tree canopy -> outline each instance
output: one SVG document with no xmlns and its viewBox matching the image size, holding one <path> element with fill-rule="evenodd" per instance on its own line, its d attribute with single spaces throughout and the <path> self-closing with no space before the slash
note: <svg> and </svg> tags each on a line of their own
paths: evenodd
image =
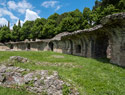
<svg viewBox="0 0 125 95">
<path fill-rule="evenodd" d="M 19 19 L 18 25 L 15 24 L 12 31 L 11 32 L 9 28 L 10 26 L 8 21 L 8 26 L 9 27 L 5 26 L 0 27 L 0 42 L 17 41 L 23 41 L 26 39 L 34 39 L 32 40 L 41 39 L 46 39 L 54 37 L 57 34 L 63 32 L 72 32 L 76 30 L 79 30 L 89 28 L 94 26 L 100 23 L 100 21 L 103 17 L 107 15 L 112 14 L 119 12 L 125 12 L 125 1 L 123 0 L 102 0 L 100 1 L 96 0 L 92 10 L 89 9 L 91 8 L 87 8 L 87 7 L 83 9 L 83 12 L 82 12 L 78 9 L 75 10 L 70 12 L 66 12 L 62 14 L 59 14 L 55 13 L 49 16 L 48 19 L 43 18 L 39 18 L 34 21 L 26 21 L 21 27 L 21 23 Z"/>
</svg>

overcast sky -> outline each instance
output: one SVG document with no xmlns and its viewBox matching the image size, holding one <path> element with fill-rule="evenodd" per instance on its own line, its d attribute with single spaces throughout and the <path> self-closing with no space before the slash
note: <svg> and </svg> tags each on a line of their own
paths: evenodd
<svg viewBox="0 0 125 95">
<path fill-rule="evenodd" d="M 31 21 L 37 19 L 35 18 L 40 18 L 42 17 L 47 18 L 52 14 L 56 12 L 56 13 L 60 14 L 66 12 L 72 11 L 76 9 L 78 9 L 82 12 L 84 8 L 85 7 L 89 7 L 91 10 L 94 5 L 95 0 L 0 0 L 0 25 L 5 25 L 6 23 L 6 26 L 9 20 L 11 25 L 11 30 L 12 28 L 12 26 L 17 23 L 20 18 L 22 25 L 25 21 L 29 20 Z"/>
</svg>

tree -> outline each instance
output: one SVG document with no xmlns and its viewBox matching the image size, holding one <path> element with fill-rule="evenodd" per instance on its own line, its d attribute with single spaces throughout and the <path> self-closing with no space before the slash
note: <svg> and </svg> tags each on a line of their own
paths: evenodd
<svg viewBox="0 0 125 95">
<path fill-rule="evenodd" d="M 42 38 L 52 38 L 55 34 L 56 21 L 51 19 L 50 18 L 44 26 L 42 31 L 41 32 Z"/>
<path fill-rule="evenodd" d="M 117 10 L 114 5 L 110 4 L 112 5 L 110 5 L 105 8 L 104 9 L 101 14 L 103 15 L 103 17 L 107 15 L 112 14 L 116 12 L 118 12 L 118 8 Z"/>
<path fill-rule="evenodd" d="M 64 13 L 58 16 L 57 21 L 56 19 L 58 26 L 60 24 L 63 19 L 70 16 L 71 15 L 67 12 Z"/>
<path fill-rule="evenodd" d="M 18 27 L 21 28 L 21 23 L 19 19 L 18 23 Z"/>
<path fill-rule="evenodd" d="M 19 19 L 18 24 L 19 25 L 14 24 L 12 33 L 11 34 L 12 41 L 20 41 L 20 34 L 19 30 L 21 29 L 21 23 Z"/>
<path fill-rule="evenodd" d="M 122 10 L 123 11 L 125 11 L 125 1 L 124 0 L 120 0 L 118 4 L 118 8 Z"/>
<path fill-rule="evenodd" d="M 8 20 L 8 27 L 10 30 L 10 22 Z"/>
<path fill-rule="evenodd" d="M 83 13 L 83 15 L 84 19 L 88 21 L 91 26 L 92 24 L 92 23 L 93 17 L 92 19 L 93 15 L 92 17 L 92 10 L 91 12 L 90 8 L 86 8 L 88 7 L 84 8 Z"/>
<path fill-rule="evenodd" d="M 101 1 L 96 0 L 95 2 L 95 6 L 93 6 L 93 10 L 94 10 L 99 7 L 101 6 Z"/>
<path fill-rule="evenodd" d="M 57 21 L 57 20 L 59 16 L 59 14 L 55 13 L 54 14 L 49 16 L 48 19 L 51 19 Z"/>
<path fill-rule="evenodd" d="M 82 12 L 79 11 L 81 10 L 77 9 L 71 12 L 69 12 L 70 16 L 74 17 L 81 18 L 83 17 Z"/>
<path fill-rule="evenodd" d="M 102 2 L 101 6 L 104 8 L 106 6 L 110 5 L 111 4 L 115 6 L 117 6 L 117 5 L 119 2 L 119 0 L 102 0 Z"/>
<path fill-rule="evenodd" d="M 19 36 L 20 38 L 19 34 L 19 30 L 17 25 L 15 24 L 14 24 L 12 33 L 11 34 L 12 41 L 19 41 Z"/>
<path fill-rule="evenodd" d="M 35 20 L 34 23 L 33 28 L 32 26 L 31 30 L 30 39 L 31 37 L 34 41 L 36 38 L 41 38 L 42 37 L 41 32 L 42 31 L 44 26 L 47 21 L 46 19 L 42 18 L 41 19 L 39 18 Z"/>
<path fill-rule="evenodd" d="M 23 27 L 19 30 L 20 36 L 20 40 L 22 41 L 26 39 L 32 39 L 31 35 L 30 35 L 32 31 L 31 30 L 32 26 L 33 28 L 34 21 L 26 21 L 23 25 Z"/>
<path fill-rule="evenodd" d="M 65 31 L 72 32 L 79 29 L 80 28 L 80 24 L 78 24 L 79 19 L 77 18 L 69 17 L 67 17 L 63 19 L 60 24 L 61 30 L 63 32 L 67 32 Z"/>
<path fill-rule="evenodd" d="M 5 26 L 1 28 L 0 33 L 0 42 L 7 42 L 11 40 L 11 37 L 10 33 L 11 35 L 10 30 L 7 26 Z"/>
</svg>

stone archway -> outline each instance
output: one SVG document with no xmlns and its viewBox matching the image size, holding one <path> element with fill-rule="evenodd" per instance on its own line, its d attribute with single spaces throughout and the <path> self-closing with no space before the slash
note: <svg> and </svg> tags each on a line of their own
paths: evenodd
<svg viewBox="0 0 125 95">
<path fill-rule="evenodd" d="M 93 46 L 94 50 L 94 57 L 97 58 L 107 58 L 107 49 L 109 45 L 109 37 L 108 36 L 105 32 L 100 34 L 97 33 L 97 36 L 95 40 L 95 45 L 93 45 L 94 47 Z"/>
<path fill-rule="evenodd" d="M 10 47 L 10 49 L 13 49 L 13 44 L 11 44 Z"/>
<path fill-rule="evenodd" d="M 70 40 L 69 39 L 70 45 L 70 53 L 73 54 L 73 42 Z"/>
<path fill-rule="evenodd" d="M 51 50 L 52 52 L 54 48 L 54 45 L 51 41 L 49 44 L 49 46 Z"/>
<path fill-rule="evenodd" d="M 81 53 L 81 48 L 82 50 L 81 46 L 82 45 L 76 45 L 76 53 Z"/>
<path fill-rule="evenodd" d="M 30 50 L 31 46 L 30 47 L 30 43 L 27 44 L 27 49 Z"/>
</svg>

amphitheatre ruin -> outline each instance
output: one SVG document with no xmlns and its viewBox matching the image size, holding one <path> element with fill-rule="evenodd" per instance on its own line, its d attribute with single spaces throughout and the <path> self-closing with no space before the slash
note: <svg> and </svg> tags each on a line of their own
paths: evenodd
<svg viewBox="0 0 125 95">
<path fill-rule="evenodd" d="M 91 58 L 109 58 L 111 63 L 124 67 L 125 67 L 125 12 L 121 12 L 123 13 L 112 14 L 114 15 L 109 15 L 105 17 L 101 20 L 101 24 L 89 29 L 75 31 L 71 33 L 67 32 L 61 33 L 57 35 L 53 38 L 51 39 L 47 39 L 41 40 L 37 39 L 36 41 L 28 40 L 27 40 L 20 42 L 16 42 L 0 43 L 0 51 L 23 51 L 21 50 L 28 51 L 52 51 L 62 53 L 69 54 Z"/>
</svg>

